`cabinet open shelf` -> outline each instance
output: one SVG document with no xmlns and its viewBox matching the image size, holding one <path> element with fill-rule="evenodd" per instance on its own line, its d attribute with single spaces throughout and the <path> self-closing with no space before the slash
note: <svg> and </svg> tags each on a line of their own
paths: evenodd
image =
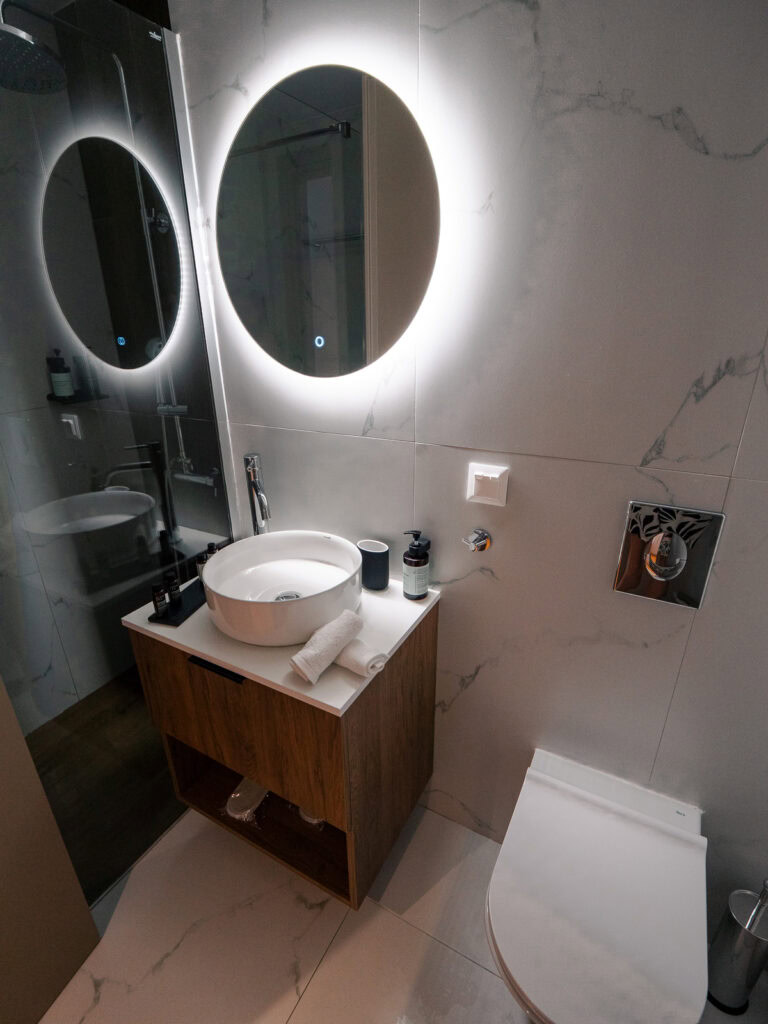
<svg viewBox="0 0 768 1024">
<path fill-rule="evenodd" d="M 161 733 L 177 794 L 182 801 L 356 909 L 361 904 L 432 773 L 437 623 L 438 606 L 433 605 L 390 657 L 387 663 L 340 712 L 302 699 L 299 694 L 248 676 L 235 657 L 222 666 L 209 645 L 180 647 L 171 643 L 167 627 L 147 621 L 148 609 L 142 609 L 140 627 L 132 627 L 132 642 L 152 719 Z M 270 791 L 251 822 L 242 822 L 225 814 L 227 799 L 245 776 Z M 194 632 L 196 619 L 208 615 L 202 607 L 174 631 L 173 640 Z M 299 816 L 298 807 L 325 822 L 322 828 L 314 827 Z"/>
<path fill-rule="evenodd" d="M 320 829 L 302 820 L 296 806 L 272 792 L 268 793 L 251 822 L 237 820 L 226 814 L 225 808 L 228 797 L 240 781 L 242 775 L 167 734 L 165 744 L 178 795 L 183 802 L 295 870 L 303 876 L 347 902 L 350 898 L 347 846 L 347 834 L 326 822 Z"/>
</svg>

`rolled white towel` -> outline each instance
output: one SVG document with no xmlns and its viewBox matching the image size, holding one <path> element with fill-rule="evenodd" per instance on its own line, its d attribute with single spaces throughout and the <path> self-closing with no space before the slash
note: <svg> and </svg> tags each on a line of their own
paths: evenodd
<svg viewBox="0 0 768 1024">
<path fill-rule="evenodd" d="M 321 674 L 360 631 L 363 624 L 361 617 L 350 610 L 345 610 L 338 617 L 316 631 L 310 638 L 306 645 L 290 659 L 291 666 L 301 677 L 311 684 L 315 684 Z"/>
<path fill-rule="evenodd" d="M 361 676 L 367 676 L 381 669 L 388 660 L 387 655 L 382 652 L 378 652 L 368 646 L 362 641 L 356 638 L 346 645 L 336 658 L 335 663 Z"/>
</svg>

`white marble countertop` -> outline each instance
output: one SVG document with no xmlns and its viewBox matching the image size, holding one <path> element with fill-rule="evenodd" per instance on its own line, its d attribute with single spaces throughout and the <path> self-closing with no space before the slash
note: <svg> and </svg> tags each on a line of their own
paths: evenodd
<svg viewBox="0 0 768 1024">
<path fill-rule="evenodd" d="M 306 682 L 291 669 L 289 659 L 301 646 L 272 647 L 249 645 L 228 637 L 215 626 L 205 604 L 177 628 L 148 621 L 153 609 L 151 602 L 121 619 L 124 626 L 259 682 L 340 716 L 365 687 L 374 675 L 364 678 L 334 664 L 327 669 L 314 686 Z M 391 657 L 439 599 L 439 591 L 431 588 L 426 598 L 416 602 L 403 597 L 401 579 L 391 579 L 387 590 L 376 592 L 363 590 L 359 612 L 364 622 L 359 638 L 370 647 Z"/>
</svg>

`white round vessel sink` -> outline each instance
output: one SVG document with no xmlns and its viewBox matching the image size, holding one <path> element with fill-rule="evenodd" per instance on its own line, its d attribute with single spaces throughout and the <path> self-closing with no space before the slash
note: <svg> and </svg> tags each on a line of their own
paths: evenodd
<svg viewBox="0 0 768 1024">
<path fill-rule="evenodd" d="M 281 646 L 305 643 L 316 629 L 330 621 L 347 609 L 356 610 L 361 598 L 361 555 L 354 544 L 338 536 L 312 531 L 280 531 L 247 538 L 225 547 L 205 564 L 202 574 L 207 603 L 216 626 L 228 636 L 246 643 L 268 646 Z"/>
<path fill-rule="evenodd" d="M 116 488 L 70 496 L 47 503 L 22 514 L 22 523 L 30 537 L 40 569 L 46 579 L 64 580 L 105 578 L 115 571 L 145 559 L 158 534 L 155 501 L 150 495 L 124 488 Z"/>
<path fill-rule="evenodd" d="M 154 499 L 145 493 L 116 488 L 112 490 L 103 490 L 66 497 L 35 508 L 25 514 L 25 526 L 29 533 L 41 535 L 58 535 L 88 533 L 107 529 L 124 524 L 151 514 L 156 505 Z"/>
</svg>

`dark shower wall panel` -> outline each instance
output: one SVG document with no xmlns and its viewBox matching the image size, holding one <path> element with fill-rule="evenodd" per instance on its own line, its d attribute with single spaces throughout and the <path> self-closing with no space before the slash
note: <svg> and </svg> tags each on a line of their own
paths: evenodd
<svg viewBox="0 0 768 1024">
<path fill-rule="evenodd" d="M 57 24 L 7 8 L 9 19 L 60 52 L 66 66 L 67 89 L 51 95 L 0 94 L 0 203 L 0 334 L 3 343 L 0 403 L 0 671 L 21 725 L 37 755 L 89 898 L 94 898 L 123 871 L 177 813 L 147 743 L 152 731 L 118 678 L 133 662 L 119 618 L 148 599 L 151 585 L 170 567 L 184 578 L 197 551 L 231 536 L 208 368 L 162 32 L 158 26 L 110 0 L 78 0 L 59 13 L 78 25 Z M 85 558 L 69 534 L 32 532 L 32 515 L 48 503 L 96 497 L 108 484 L 151 495 L 159 519 L 165 487 L 136 443 L 159 441 L 180 527 L 177 541 L 106 545 L 104 556 Z M 97 387 L 68 405 L 46 400 L 51 388 L 45 359 L 56 347 L 75 371 L 74 357 L 87 358 L 86 326 L 101 322 L 104 347 L 94 347 Z M 163 335 L 158 326 L 180 300 L 179 266 L 184 276 L 181 327 L 158 363 L 134 372 L 116 368 L 115 340 L 118 333 Z M 71 242 L 70 294 L 82 286 L 85 254 L 91 281 L 76 302 L 84 311 L 81 329 L 73 330 L 45 258 L 45 227 Z M 125 152 L 131 172 L 127 177 L 103 155 L 70 177 L 62 171 L 48 190 L 49 176 L 66 152 L 85 138 L 106 138 Z M 124 198 L 132 188 L 150 214 L 166 198 L 179 251 L 175 266 L 160 240 L 148 248 L 141 204 L 126 207 Z M 151 257 L 161 293 L 157 297 L 139 257 Z M 158 185 L 144 180 L 138 193 L 132 153 Z M 50 194 L 55 212 L 40 232 L 41 214 Z M 103 838 L 107 812 L 113 812 L 108 857 Z M 98 532 L 93 523 L 81 532 L 85 541 Z M 129 269 L 128 283 L 118 283 L 120 269 Z M 120 68 L 125 74 L 127 105 L 121 87 Z"/>
<path fill-rule="evenodd" d="M 166 28 L 171 29 L 170 15 L 167 0 L 116 0 L 116 2 L 142 16 Z"/>
</svg>

